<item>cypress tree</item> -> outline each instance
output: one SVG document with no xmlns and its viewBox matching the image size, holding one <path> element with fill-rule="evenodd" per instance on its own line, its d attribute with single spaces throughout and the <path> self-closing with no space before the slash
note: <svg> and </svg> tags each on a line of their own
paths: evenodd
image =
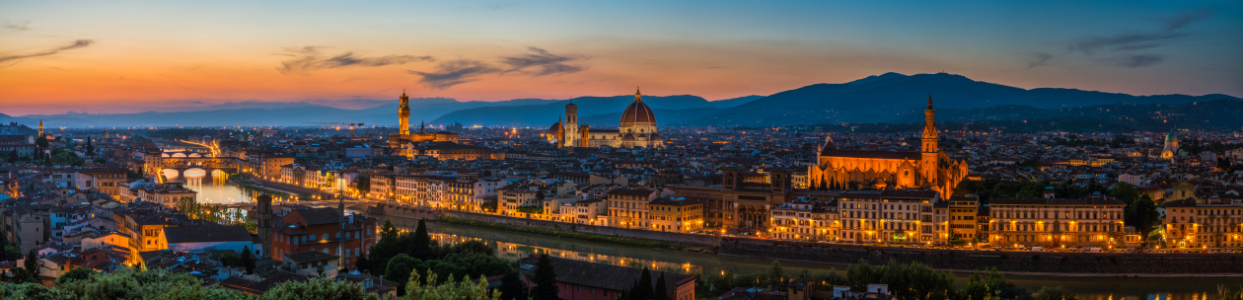
<svg viewBox="0 0 1243 300">
<path fill-rule="evenodd" d="M 413 250 L 415 258 L 426 259 L 431 258 L 431 239 L 426 227 L 425 219 L 420 219 L 413 237 Z"/>
<path fill-rule="evenodd" d="M 634 296 L 632 296 L 632 299 L 637 299 L 646 300 L 653 299 L 652 278 L 649 269 L 645 268 L 642 271 L 641 276 L 638 283 L 637 291 L 634 291 Z"/>
<path fill-rule="evenodd" d="M 536 265 L 536 269 L 532 281 L 536 286 L 531 291 L 531 298 L 535 300 L 560 300 L 559 295 L 559 290 L 556 281 L 556 275 L 548 255 L 541 255 Z"/>
<path fill-rule="evenodd" d="M 668 300 L 668 292 L 664 273 L 662 272 L 655 282 L 654 292 L 651 299 L 656 300 Z"/>
<path fill-rule="evenodd" d="M 93 146 L 92 139 L 89 135 L 87 141 L 86 146 L 86 150 L 85 152 L 86 156 L 91 157 L 95 156 L 95 151 Z"/>
</svg>

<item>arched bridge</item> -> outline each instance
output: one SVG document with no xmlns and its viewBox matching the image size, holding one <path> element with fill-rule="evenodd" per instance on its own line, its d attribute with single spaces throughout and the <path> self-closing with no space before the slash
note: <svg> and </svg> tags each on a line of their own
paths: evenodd
<svg viewBox="0 0 1243 300">
<path fill-rule="evenodd" d="M 151 174 L 158 174 L 161 172 L 166 172 L 175 171 L 180 176 L 184 171 L 194 169 L 200 169 L 208 173 L 215 170 L 227 171 L 237 173 L 241 168 L 241 161 L 234 157 L 149 157 L 146 158 L 144 169 Z"/>
</svg>

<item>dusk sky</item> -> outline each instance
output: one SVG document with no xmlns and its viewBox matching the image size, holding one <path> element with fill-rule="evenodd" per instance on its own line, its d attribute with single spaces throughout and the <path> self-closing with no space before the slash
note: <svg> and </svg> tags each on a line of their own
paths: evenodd
<svg viewBox="0 0 1243 300">
<path fill-rule="evenodd" d="M 692 94 L 712 100 L 774 93 L 817 83 L 840 83 L 887 72 L 910 74 L 948 72 L 979 80 L 1025 88 L 1058 87 L 1136 94 L 1224 94 L 1243 97 L 1243 1 L 1095 1 L 609 1 L 360 1 L 338 2 L 292 1 L 161 1 L 0 1 L 0 10 L 0 113 L 15 115 L 58 113 L 69 111 L 100 113 L 131 112 L 201 103 L 366 99 L 396 99 L 404 87 L 412 97 L 447 97 L 462 100 L 553 99 L 630 94 L 636 85 L 652 95 Z"/>
</svg>

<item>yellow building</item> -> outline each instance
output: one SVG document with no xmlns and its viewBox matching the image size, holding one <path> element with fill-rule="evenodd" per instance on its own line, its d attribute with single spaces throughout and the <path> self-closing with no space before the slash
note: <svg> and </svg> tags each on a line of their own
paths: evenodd
<svg viewBox="0 0 1243 300">
<path fill-rule="evenodd" d="M 648 219 L 649 211 L 648 204 L 654 197 L 655 191 L 644 189 L 632 189 L 624 188 L 609 191 L 607 196 L 608 226 L 627 228 L 650 228 L 650 223 Z"/>
<path fill-rule="evenodd" d="M 773 223 L 769 225 L 769 236 L 776 238 L 812 241 L 838 241 L 841 227 L 841 223 L 838 219 L 836 204 L 816 202 L 802 198 L 774 207 L 771 211 L 772 216 L 769 220 Z"/>
<path fill-rule="evenodd" d="M 672 232 L 688 233 L 697 231 L 703 228 L 703 205 L 700 201 L 691 200 L 681 197 L 659 197 L 648 202 L 647 204 L 649 213 L 648 218 L 650 226 L 650 230 Z"/>
<path fill-rule="evenodd" d="M 1225 203 L 1216 204 L 1200 203 L 1192 199 L 1181 200 L 1168 202 L 1163 205 L 1166 212 L 1163 220 L 1164 238 L 1167 246 L 1177 248 L 1237 248 L 1243 246 L 1243 204 Z"/>
<path fill-rule="evenodd" d="M 978 197 L 970 196 L 972 197 L 956 197 L 948 200 L 949 202 L 948 209 L 949 221 L 948 231 L 952 238 L 951 239 L 970 241 L 979 236 L 976 229 L 976 218 L 978 210 Z"/>
<path fill-rule="evenodd" d="M 1123 201 L 1110 197 L 1097 197 L 1081 199 L 991 199 L 990 204 L 990 242 L 995 247 L 1095 247 L 1104 249 L 1124 246 L 1126 233 L 1123 221 L 1123 212 L 1126 205 Z"/>
<path fill-rule="evenodd" d="M 935 126 L 931 97 L 929 97 L 928 106 L 925 111 L 926 121 L 921 140 L 921 151 L 889 151 L 845 150 L 837 149 L 831 139 L 826 137 L 826 141 L 819 151 L 817 164 L 809 167 L 807 178 L 810 189 L 817 190 L 855 190 L 928 188 L 941 193 L 942 197 L 951 197 L 954 189 L 967 176 L 968 166 L 966 162 L 949 158 L 946 153 L 938 148 L 938 131 Z"/>
<path fill-rule="evenodd" d="M 179 220 L 172 215 L 147 211 L 132 211 L 130 212 L 119 212 L 114 214 L 118 222 L 118 228 L 121 232 L 130 236 L 130 248 L 135 253 L 162 250 L 169 248 L 164 237 L 164 227 L 177 227 L 180 221 L 185 220 Z"/>
</svg>

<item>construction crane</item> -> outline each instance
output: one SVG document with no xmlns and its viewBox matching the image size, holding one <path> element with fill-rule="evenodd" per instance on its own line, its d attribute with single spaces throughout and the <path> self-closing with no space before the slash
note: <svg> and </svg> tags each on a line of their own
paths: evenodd
<svg viewBox="0 0 1243 300">
<path fill-rule="evenodd" d="M 333 125 L 344 125 L 348 126 L 349 130 L 350 130 L 349 137 L 354 138 L 354 130 L 356 126 L 360 127 L 364 126 L 364 123 L 358 123 L 336 122 L 305 122 L 303 123 L 310 124 Z"/>
</svg>

